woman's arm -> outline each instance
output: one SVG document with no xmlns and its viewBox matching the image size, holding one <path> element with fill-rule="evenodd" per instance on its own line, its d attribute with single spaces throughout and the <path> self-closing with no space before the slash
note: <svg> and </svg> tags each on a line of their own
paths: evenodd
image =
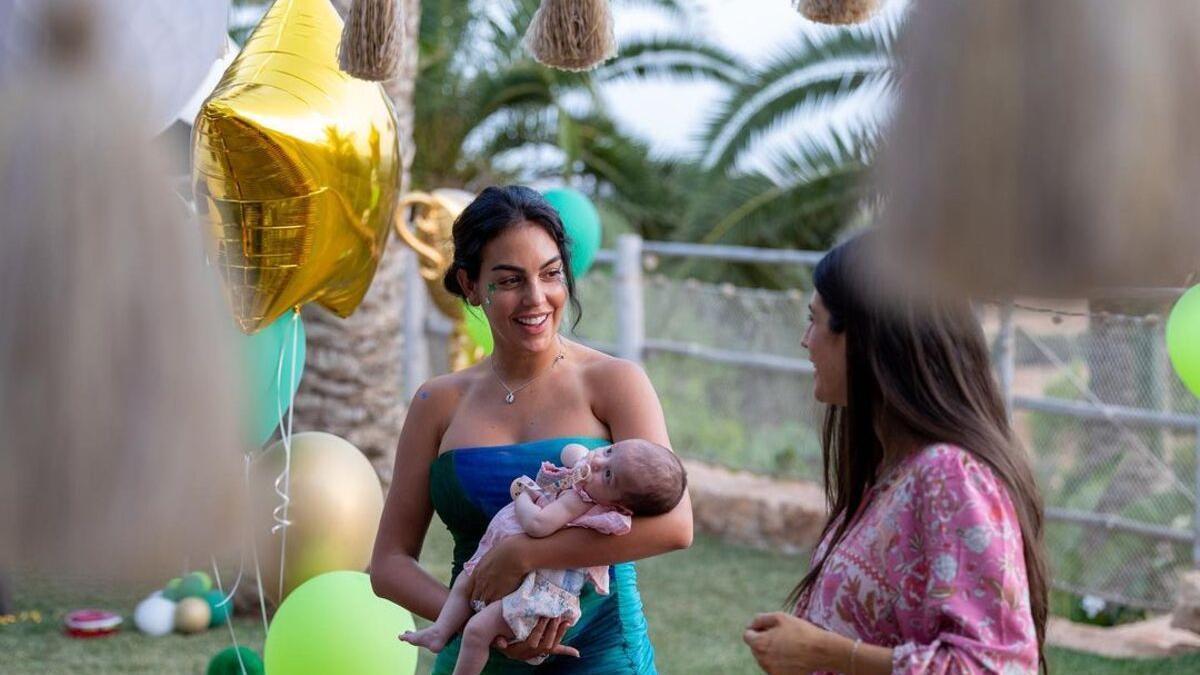
<svg viewBox="0 0 1200 675">
<path fill-rule="evenodd" d="M 429 492 L 429 472 L 432 461 L 436 458 L 443 425 L 440 421 L 448 418 L 446 410 L 454 405 L 454 391 L 436 380 L 425 384 L 412 400 L 398 443 L 391 484 L 388 491 L 370 565 L 370 575 L 373 589 L 378 596 L 388 599 L 429 620 L 435 620 L 449 593 L 448 588 L 422 568 L 417 562 L 433 513 Z"/>
<path fill-rule="evenodd" d="M 761 669 L 770 675 L 782 675 L 801 672 L 830 671 L 853 675 L 887 675 L 892 672 L 892 649 L 857 641 L 818 627 L 807 621 L 782 612 L 757 615 L 743 635 Z"/>
<path fill-rule="evenodd" d="M 586 513 L 591 507 L 572 490 L 565 492 L 554 501 L 543 508 L 536 504 L 528 491 L 521 492 L 514 505 L 515 515 L 522 528 L 528 536 L 536 538 L 546 537 L 567 526 L 567 524 Z"/>
<path fill-rule="evenodd" d="M 539 568 L 563 569 L 612 564 L 649 557 L 690 546 L 693 537 L 691 504 L 687 493 L 671 512 L 659 516 L 633 518 L 633 529 L 626 535 L 612 536 L 581 528 L 565 528 L 546 538 L 513 537 L 499 543 L 480 562 L 473 576 L 472 598 L 493 601 L 512 591 L 526 573 Z M 624 360 L 607 359 L 589 366 L 584 385 L 593 393 L 593 413 L 607 424 L 614 442 L 639 437 L 671 448 L 660 402 L 645 372 L 637 365 Z"/>
</svg>

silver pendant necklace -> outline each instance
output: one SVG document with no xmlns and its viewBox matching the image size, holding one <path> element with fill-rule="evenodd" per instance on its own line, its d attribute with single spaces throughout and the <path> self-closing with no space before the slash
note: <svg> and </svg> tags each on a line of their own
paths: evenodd
<svg viewBox="0 0 1200 675">
<path fill-rule="evenodd" d="M 562 349 L 561 337 L 559 343 L 560 350 L 555 357 L 551 364 L 528 380 L 515 388 L 510 388 L 501 377 L 496 369 L 494 358 L 490 363 L 491 368 L 494 375 L 506 392 L 505 403 L 510 405 L 514 403 L 516 394 L 550 371 L 557 363 L 565 358 L 565 353 Z"/>
</svg>

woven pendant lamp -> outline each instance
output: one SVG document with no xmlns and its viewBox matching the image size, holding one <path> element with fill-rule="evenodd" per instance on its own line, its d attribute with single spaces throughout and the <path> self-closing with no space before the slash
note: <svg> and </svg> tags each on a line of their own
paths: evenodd
<svg viewBox="0 0 1200 675">
<path fill-rule="evenodd" d="M 400 45 L 403 35 L 399 5 L 397 0 L 353 0 L 347 13 L 339 50 L 339 65 L 342 70 L 355 78 L 373 81 L 386 81 L 395 77 L 399 68 Z"/>
<path fill-rule="evenodd" d="M 871 18 L 881 5 L 881 0 L 795 0 L 796 8 L 809 20 L 820 23 L 837 25 L 859 23 L 863 22 Z"/>
<path fill-rule="evenodd" d="M 607 0 L 543 0 L 524 38 L 524 45 L 536 61 L 549 67 L 570 71 L 589 71 L 617 54 L 611 9 Z"/>
<path fill-rule="evenodd" d="M 896 111 L 877 164 L 881 192 L 888 196 L 879 221 L 899 281 L 924 277 L 937 288 L 986 296 L 1079 296 L 1100 287 L 1179 285 L 1200 267 L 1200 127 L 1194 118 L 1200 104 L 1195 75 L 1200 69 L 1200 3 L 1094 3 L 1089 0 L 1009 0 L 1005 2 L 920 1 L 914 4 L 901 48 L 904 72 Z"/>
</svg>

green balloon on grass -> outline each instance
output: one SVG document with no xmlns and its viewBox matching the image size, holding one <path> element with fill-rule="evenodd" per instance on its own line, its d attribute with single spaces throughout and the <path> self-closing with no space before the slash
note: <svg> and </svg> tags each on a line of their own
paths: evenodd
<svg viewBox="0 0 1200 675">
<path fill-rule="evenodd" d="M 228 621 L 231 614 L 233 605 L 232 598 L 226 600 L 225 594 L 218 589 L 213 589 L 205 593 L 203 597 L 210 607 L 211 612 L 210 627 L 214 627 L 222 625 Z"/>
<path fill-rule="evenodd" d="M 288 312 L 254 335 L 240 337 L 243 347 L 243 372 L 248 394 L 247 399 L 251 440 L 260 446 L 270 439 L 279 423 L 281 409 L 286 414 L 303 374 L 306 353 L 304 324 L 298 313 Z M 295 358 L 293 359 L 293 342 L 295 346 Z"/>
<path fill-rule="evenodd" d="M 204 572 L 200 571 L 190 573 L 182 578 L 181 584 L 179 586 L 179 593 L 181 598 L 194 597 L 200 598 L 212 589 L 212 584 L 211 577 Z"/>
<path fill-rule="evenodd" d="M 587 196 L 577 190 L 563 187 L 551 189 L 544 193 L 544 197 L 558 211 L 570 243 L 569 255 L 571 271 L 577 279 L 582 278 L 590 270 L 601 244 L 602 229 L 599 213 Z"/>
<path fill-rule="evenodd" d="M 463 313 L 464 330 L 474 344 L 482 348 L 485 354 L 491 354 L 494 347 L 494 341 L 488 320 L 482 308 L 464 302 Z"/>
<path fill-rule="evenodd" d="M 163 597 L 174 602 L 180 600 L 183 596 L 181 591 L 181 587 L 183 579 L 181 577 L 177 577 L 170 580 L 164 587 L 162 593 Z"/>
<path fill-rule="evenodd" d="M 231 646 L 218 653 L 209 663 L 205 675 L 244 675 L 264 675 L 264 665 L 261 657 L 253 650 L 244 646 L 235 648 Z"/>
<path fill-rule="evenodd" d="M 1169 316 L 1166 327 L 1166 338 L 1169 356 L 1176 373 L 1193 394 L 1200 398 L 1200 284 L 1185 292 L 1174 306 Z"/>
<path fill-rule="evenodd" d="M 338 571 L 322 574 L 307 581 L 293 591 L 280 606 L 268 631 L 265 646 L 266 672 L 285 675 L 328 675 L 344 673 L 359 675 L 406 675 L 414 672 L 417 662 L 417 647 L 397 640 L 398 635 L 415 627 L 412 617 L 404 608 L 374 595 L 367 574 L 351 571 Z"/>
</svg>

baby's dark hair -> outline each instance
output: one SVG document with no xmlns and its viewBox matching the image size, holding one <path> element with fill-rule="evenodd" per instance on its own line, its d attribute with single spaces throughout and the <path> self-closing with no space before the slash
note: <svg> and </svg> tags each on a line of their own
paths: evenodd
<svg viewBox="0 0 1200 675">
<path fill-rule="evenodd" d="M 654 516 L 669 512 L 680 502 L 686 490 L 687 482 L 686 472 L 678 456 L 670 450 L 658 444 L 641 439 L 630 439 L 619 443 L 623 446 L 618 461 L 622 464 L 621 505 L 636 516 Z"/>
</svg>

